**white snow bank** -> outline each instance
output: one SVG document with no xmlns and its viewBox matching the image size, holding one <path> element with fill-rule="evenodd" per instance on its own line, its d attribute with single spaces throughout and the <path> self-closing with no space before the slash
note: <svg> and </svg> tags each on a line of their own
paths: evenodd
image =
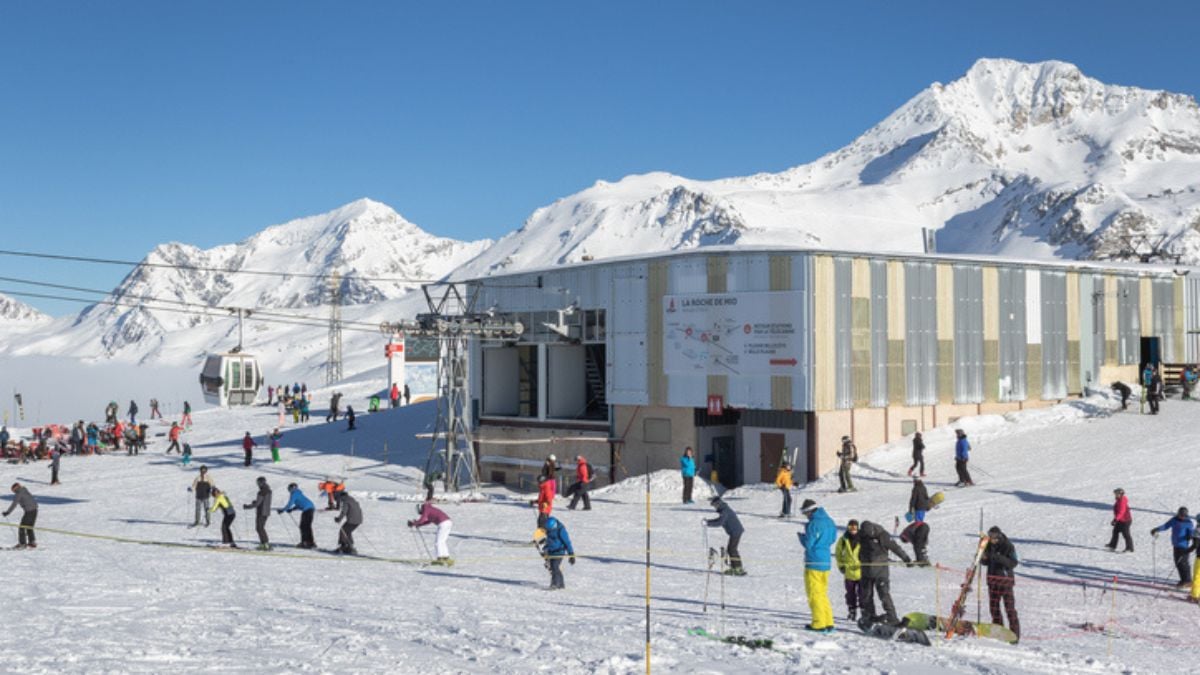
<svg viewBox="0 0 1200 675">
<path fill-rule="evenodd" d="M 664 469 L 649 474 L 651 503 L 668 502 L 678 503 L 682 499 L 683 482 L 681 474 L 677 470 Z M 644 501 L 647 479 L 645 475 L 628 478 L 606 487 L 591 492 L 593 496 L 613 497 L 623 502 L 631 502 Z M 709 482 L 697 476 L 694 481 L 693 490 L 693 500 L 699 503 L 710 499 L 717 494 Z"/>
</svg>

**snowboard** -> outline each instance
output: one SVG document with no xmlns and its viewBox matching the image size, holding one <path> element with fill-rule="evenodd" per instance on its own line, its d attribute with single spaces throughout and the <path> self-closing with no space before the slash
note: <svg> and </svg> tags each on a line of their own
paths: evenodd
<svg viewBox="0 0 1200 675">
<path fill-rule="evenodd" d="M 1014 644 L 1018 641 L 1018 636 L 1009 629 L 1001 625 L 989 623 L 976 623 L 960 619 L 955 628 L 955 634 L 994 639 Z M 911 628 L 923 631 L 930 630 L 942 632 L 948 630 L 949 624 L 947 617 L 917 612 L 905 614 L 905 619 Z"/>
<path fill-rule="evenodd" d="M 864 620 L 858 620 L 857 625 L 864 634 L 875 638 L 899 642 L 919 644 L 925 646 L 932 646 L 928 636 L 922 631 L 908 625 L 904 622 L 897 626 L 879 622 L 869 623 Z"/>
</svg>

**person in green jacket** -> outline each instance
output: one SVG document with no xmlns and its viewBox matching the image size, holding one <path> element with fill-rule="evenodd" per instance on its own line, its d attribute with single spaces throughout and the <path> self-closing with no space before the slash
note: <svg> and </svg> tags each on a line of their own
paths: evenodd
<svg viewBox="0 0 1200 675">
<path fill-rule="evenodd" d="M 835 561 L 839 571 L 844 575 L 844 582 L 845 598 L 848 609 L 848 619 L 852 621 L 856 620 L 858 610 L 861 605 L 860 585 L 861 575 L 861 564 L 859 558 L 860 544 L 858 540 L 858 521 L 853 519 L 848 522 L 844 535 L 837 542 L 835 546 Z"/>
</svg>

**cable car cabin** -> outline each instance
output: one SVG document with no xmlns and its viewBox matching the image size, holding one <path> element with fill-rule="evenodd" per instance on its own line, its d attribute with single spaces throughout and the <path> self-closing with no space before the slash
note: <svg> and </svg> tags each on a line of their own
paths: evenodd
<svg viewBox="0 0 1200 675">
<path fill-rule="evenodd" d="M 264 380 L 255 356 L 243 353 L 209 354 L 199 378 L 206 402 L 222 407 L 253 405 Z"/>
</svg>

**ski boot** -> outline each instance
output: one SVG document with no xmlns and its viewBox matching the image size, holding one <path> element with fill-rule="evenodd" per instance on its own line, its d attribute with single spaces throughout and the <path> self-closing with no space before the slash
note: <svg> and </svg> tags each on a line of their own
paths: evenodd
<svg viewBox="0 0 1200 675">
<path fill-rule="evenodd" d="M 857 608 L 849 608 L 847 618 L 850 621 L 856 621 L 857 617 Z"/>
</svg>

